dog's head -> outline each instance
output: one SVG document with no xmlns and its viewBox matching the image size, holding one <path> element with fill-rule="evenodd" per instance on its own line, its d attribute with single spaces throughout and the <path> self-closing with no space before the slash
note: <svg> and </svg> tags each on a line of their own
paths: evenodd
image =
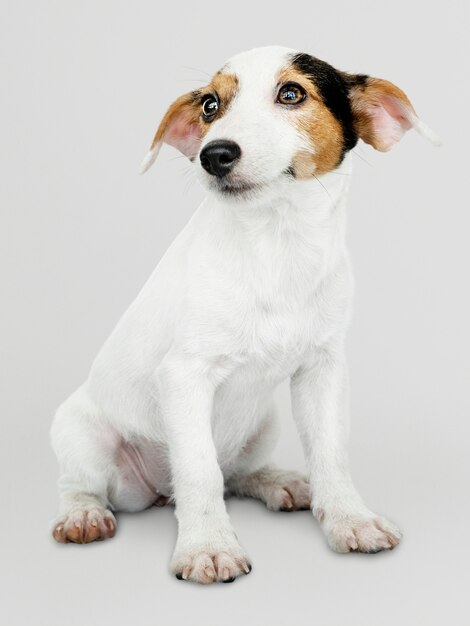
<svg viewBox="0 0 470 626">
<path fill-rule="evenodd" d="M 310 55 L 279 47 L 258 48 L 235 56 L 217 73 L 206 87 L 181 96 L 169 108 L 160 124 L 148 154 L 142 165 L 142 172 L 146 171 L 155 160 L 163 142 L 174 146 L 194 162 L 203 185 L 218 194 L 239 198 L 261 194 L 263 190 L 289 181 L 320 176 L 338 167 L 360 138 L 380 151 L 388 151 L 412 127 L 435 143 L 437 139 L 418 118 L 409 100 L 402 90 L 390 82 L 360 74 L 347 74 Z"/>
</svg>

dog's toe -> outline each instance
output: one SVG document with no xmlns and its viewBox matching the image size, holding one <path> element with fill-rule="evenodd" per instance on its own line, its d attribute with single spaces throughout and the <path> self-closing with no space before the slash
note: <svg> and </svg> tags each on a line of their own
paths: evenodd
<svg viewBox="0 0 470 626">
<path fill-rule="evenodd" d="M 274 483 L 270 488 L 266 490 L 266 504 L 269 509 L 276 511 L 290 512 L 310 509 L 311 505 L 310 485 L 301 475 L 294 472 L 290 472 Z"/>
<path fill-rule="evenodd" d="M 83 507 L 85 508 L 72 510 L 67 514 L 58 519 L 54 525 L 52 533 L 54 539 L 60 543 L 89 543 L 113 537 L 116 530 L 116 521 L 113 514 L 107 509 L 96 507 Z"/>
<path fill-rule="evenodd" d="M 372 554 L 385 550 L 390 550 L 397 546 L 402 536 L 400 530 L 393 524 L 384 518 L 372 515 L 361 517 L 347 517 L 334 522 L 327 531 L 327 536 L 330 547 L 334 550 L 341 553 L 350 552 L 360 552 Z"/>
<path fill-rule="evenodd" d="M 252 568 L 246 556 L 238 549 L 227 548 L 219 551 L 208 548 L 199 549 L 175 556 L 171 565 L 172 570 L 178 580 L 186 580 L 203 584 L 209 584 L 215 582 L 232 583 L 238 576 L 249 574 Z"/>
</svg>

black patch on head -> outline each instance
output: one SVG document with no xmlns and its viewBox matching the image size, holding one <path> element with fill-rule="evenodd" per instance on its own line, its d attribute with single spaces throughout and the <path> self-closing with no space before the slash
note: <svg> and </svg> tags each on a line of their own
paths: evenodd
<svg viewBox="0 0 470 626">
<path fill-rule="evenodd" d="M 349 89 L 354 86 L 364 85 L 367 81 L 368 77 L 364 75 L 347 75 L 340 72 L 327 63 L 308 54 L 300 53 L 294 55 L 292 59 L 293 66 L 308 77 L 315 85 L 324 103 L 334 116 L 341 124 L 343 131 L 343 149 L 338 164 L 340 165 L 346 152 L 350 150 L 356 145 L 358 138 L 353 125 L 353 118 L 349 96 Z"/>
<path fill-rule="evenodd" d="M 297 178 L 296 177 L 296 174 L 295 169 L 293 165 L 291 165 L 285 169 L 283 173 L 284 174 L 289 177 L 293 179 Z"/>
<path fill-rule="evenodd" d="M 195 90 L 191 92 L 190 96 L 193 103 L 197 102 L 201 98 L 202 94 L 203 93 L 199 90 Z"/>
</svg>

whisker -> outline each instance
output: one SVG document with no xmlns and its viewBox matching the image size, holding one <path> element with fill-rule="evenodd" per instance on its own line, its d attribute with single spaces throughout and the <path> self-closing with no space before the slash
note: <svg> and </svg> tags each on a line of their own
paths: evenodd
<svg viewBox="0 0 470 626">
<path fill-rule="evenodd" d="M 185 156 L 187 155 L 180 154 L 182 155 L 177 155 L 173 157 L 168 159 L 168 162 L 174 161 L 178 159 L 188 158 Z"/>
<path fill-rule="evenodd" d="M 373 165 L 358 152 L 355 150 L 350 151 L 356 156 L 358 157 L 365 163 L 370 167 L 373 167 Z"/>
<path fill-rule="evenodd" d="M 194 182 L 195 181 L 191 178 L 187 178 L 184 182 L 184 186 L 183 186 L 181 195 L 183 196 L 187 195 L 191 188 Z"/>
<path fill-rule="evenodd" d="M 180 171 L 181 175 L 182 173 L 184 177 L 195 175 L 194 169 L 190 163 L 185 163 L 183 168 Z"/>
<path fill-rule="evenodd" d="M 356 144 L 355 149 L 361 152 L 362 153 L 363 153 L 367 150 L 365 150 L 365 146 L 361 143 L 360 142 Z"/>
<path fill-rule="evenodd" d="M 184 164 L 184 167 L 179 172 L 185 176 L 186 176 L 192 173 L 193 171 L 193 170 L 188 164 Z"/>
<path fill-rule="evenodd" d="M 195 82 L 203 84 L 207 84 L 207 80 L 206 80 L 194 78 L 192 79 L 180 79 L 180 82 Z"/>
<path fill-rule="evenodd" d="M 185 178 L 186 180 L 182 195 L 186 195 L 189 191 L 192 185 L 196 180 L 196 176 L 194 175 L 194 171 L 191 169 L 187 169 L 189 170 L 186 170 Z"/>
<path fill-rule="evenodd" d="M 315 156 L 316 153 L 314 147 L 308 144 L 304 144 L 301 149 L 308 154 Z M 333 171 L 328 172 L 328 174 L 334 174 L 340 176 L 351 176 L 351 174 L 346 172 L 337 172 L 333 170 Z M 359 154 L 356 155 L 362 158 L 362 159 L 371 166 L 373 166 L 369 163 L 368 163 L 366 159 Z"/>
<path fill-rule="evenodd" d="M 327 194 L 332 201 L 332 198 L 330 194 L 325 186 L 318 177 L 314 174 L 313 175 L 314 177 L 323 188 L 324 190 Z"/>
<path fill-rule="evenodd" d="M 205 71 L 191 66 L 184 65 L 180 67 L 182 67 L 185 69 L 187 69 L 199 72 L 203 74 L 204 74 L 210 78 L 211 78 L 211 75 Z"/>
</svg>

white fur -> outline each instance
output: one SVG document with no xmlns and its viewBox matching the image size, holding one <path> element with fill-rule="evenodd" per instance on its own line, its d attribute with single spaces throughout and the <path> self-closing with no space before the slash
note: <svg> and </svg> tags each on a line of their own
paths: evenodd
<svg viewBox="0 0 470 626">
<path fill-rule="evenodd" d="M 415 131 L 422 136 L 430 141 L 434 145 L 437 147 L 442 146 L 442 141 L 440 137 L 426 124 L 421 120 L 415 116 L 413 116 L 412 124 Z"/>
<path fill-rule="evenodd" d="M 156 146 L 149 150 L 149 151 L 143 160 L 140 167 L 140 174 L 144 174 L 153 164 L 157 158 L 161 148 L 161 141 L 155 145 Z"/>
<path fill-rule="evenodd" d="M 88 380 L 59 408 L 52 429 L 52 441 L 60 463 L 61 525 L 87 523 L 90 493 L 101 509 L 140 510 L 166 495 L 175 500 L 179 531 L 171 569 L 180 576 L 201 582 L 229 579 L 249 570 L 248 560 L 233 531 L 224 503 L 224 483 L 236 494 L 260 497 L 272 508 L 281 508 L 287 494 L 305 493 L 305 483 L 298 475 L 286 474 L 267 465 L 277 433 L 272 391 L 285 379 L 291 379 L 293 412 L 305 450 L 308 477 L 313 491 L 312 507 L 333 549 L 373 551 L 394 546 L 400 533 L 393 525 L 367 510 L 349 475 L 346 450 L 348 414 L 344 337 L 350 311 L 352 281 L 345 241 L 345 201 L 351 173 L 351 159 L 348 155 L 338 170 L 317 180 L 294 181 L 281 174 L 304 140 L 271 101 L 276 72 L 285 62 L 289 50 L 269 47 L 238 55 L 226 67 L 240 77 L 240 92 L 229 112 L 212 126 L 201 147 L 217 137 L 236 140 L 244 153 L 237 176 L 262 186 L 261 190 L 244 199 L 226 198 L 212 188 L 212 181 L 196 159 L 197 174 L 210 193 L 177 238 L 95 359 Z M 77 509 L 82 501 L 83 517 L 77 521 Z"/>
</svg>

